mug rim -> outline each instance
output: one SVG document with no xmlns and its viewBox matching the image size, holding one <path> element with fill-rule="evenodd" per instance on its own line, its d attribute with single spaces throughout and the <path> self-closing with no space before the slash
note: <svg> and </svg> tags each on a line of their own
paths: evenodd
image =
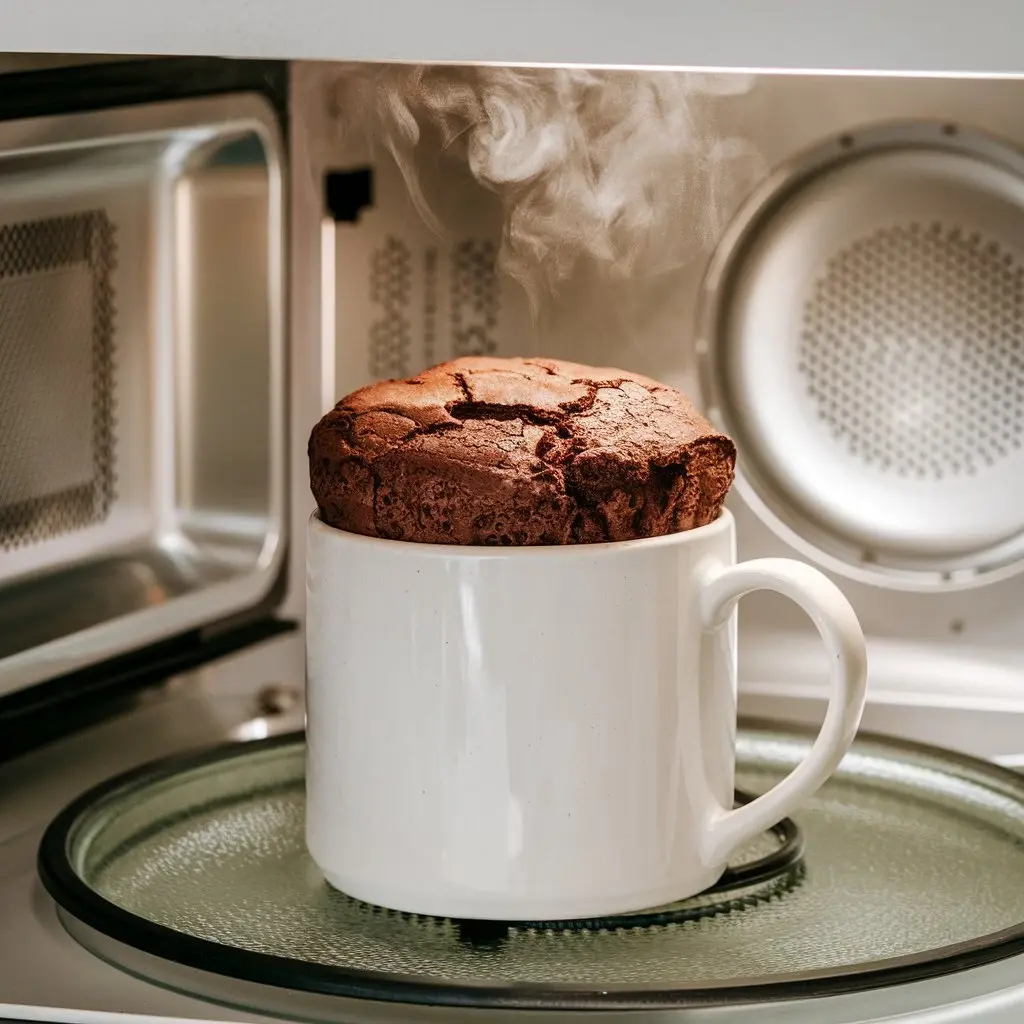
<svg viewBox="0 0 1024 1024">
<path fill-rule="evenodd" d="M 653 537 L 592 543 L 508 546 L 441 544 L 376 537 L 360 534 L 330 526 L 321 519 L 319 509 L 314 509 L 308 520 L 308 532 L 334 541 L 429 557 L 458 558 L 582 558 L 625 553 L 640 549 L 681 546 L 707 541 L 731 529 L 734 524 L 734 517 L 727 507 L 723 507 L 715 520 L 701 527 Z"/>
</svg>

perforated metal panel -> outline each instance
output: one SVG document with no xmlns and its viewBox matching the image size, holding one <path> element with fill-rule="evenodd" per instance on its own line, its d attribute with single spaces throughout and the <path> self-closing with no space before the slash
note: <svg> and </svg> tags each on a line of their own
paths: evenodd
<svg viewBox="0 0 1024 1024">
<path fill-rule="evenodd" d="M 496 266 L 497 245 L 488 239 L 462 238 L 442 245 L 424 244 L 422 239 L 388 232 L 369 255 L 368 373 L 372 379 L 405 377 L 439 361 L 456 356 L 495 354 L 499 348 L 499 322 L 501 310 L 501 284 Z M 354 330 L 350 307 L 338 312 L 344 330 Z"/>
<path fill-rule="evenodd" d="M 412 256 L 409 248 L 402 239 L 389 234 L 383 246 L 375 251 L 371 256 L 370 293 L 377 315 L 370 328 L 370 371 L 376 377 L 400 377 L 408 374 L 412 327 L 410 319 Z"/>
<path fill-rule="evenodd" d="M 458 356 L 479 355 L 493 355 L 497 348 L 496 334 L 500 304 L 500 293 L 495 269 L 496 247 L 492 241 L 464 240 L 457 245 L 452 253 L 451 292 L 451 330 L 454 354 Z"/>
<path fill-rule="evenodd" d="M 423 263 L 424 296 L 423 301 L 423 352 L 424 362 L 429 365 L 435 362 L 438 346 L 438 250 L 432 246 L 425 249 Z"/>
<path fill-rule="evenodd" d="M 106 519 L 115 496 L 114 450 L 113 445 L 115 405 L 113 365 L 114 299 L 111 277 L 115 259 L 115 228 L 103 210 L 0 226 L 0 551 L 44 541 Z"/>
<path fill-rule="evenodd" d="M 988 583 L 1024 568 L 1024 153 L 955 125 L 923 123 L 877 126 L 831 140 L 771 176 L 744 204 L 716 253 L 706 280 L 701 313 L 703 385 L 712 416 L 735 437 L 741 454 L 736 486 L 787 541 L 832 568 L 862 580 L 902 589 L 947 589 Z"/>
<path fill-rule="evenodd" d="M 947 476 L 976 473 L 981 466 L 992 466 L 1020 448 L 1024 425 L 1024 268 L 1012 253 L 980 233 L 935 221 L 929 224 L 914 222 L 881 229 L 853 242 L 829 261 L 804 308 L 798 366 L 819 416 L 836 440 L 862 462 L 902 477 L 939 480 Z M 929 415 L 918 414 L 925 395 Z"/>
</svg>

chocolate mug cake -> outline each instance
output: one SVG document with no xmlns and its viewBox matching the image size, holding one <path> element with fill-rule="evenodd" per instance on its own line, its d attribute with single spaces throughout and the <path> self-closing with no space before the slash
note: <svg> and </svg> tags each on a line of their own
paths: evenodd
<svg viewBox="0 0 1024 1024">
<path fill-rule="evenodd" d="M 314 426 L 308 444 L 311 488 L 324 523 L 352 533 L 411 542 L 468 545 L 560 545 L 629 540 L 681 532 L 716 520 L 733 479 L 736 451 L 733 442 L 710 426 L 682 392 L 633 373 L 548 359 L 466 357 L 442 364 L 407 380 L 378 382 L 351 393 Z"/>
</svg>

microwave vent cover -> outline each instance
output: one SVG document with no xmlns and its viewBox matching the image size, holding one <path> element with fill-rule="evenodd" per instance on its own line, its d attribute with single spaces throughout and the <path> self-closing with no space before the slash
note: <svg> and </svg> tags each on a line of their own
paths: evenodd
<svg viewBox="0 0 1024 1024">
<path fill-rule="evenodd" d="M 496 266 L 496 245 L 489 239 L 462 238 L 443 248 L 436 244 L 420 245 L 390 233 L 371 255 L 369 293 L 373 309 L 369 332 L 369 374 L 373 379 L 403 378 L 443 359 L 474 355 L 493 355 L 497 352 L 501 294 L 500 280 Z M 438 292 L 447 283 L 445 303 Z M 445 310 L 447 323 L 440 319 Z"/>
<path fill-rule="evenodd" d="M 946 123 L 880 125 L 834 139 L 780 167 L 742 207 L 712 258 L 701 297 L 697 349 L 703 392 L 711 417 L 736 438 L 741 454 L 736 487 L 759 516 L 786 541 L 833 571 L 894 590 L 935 591 L 981 586 L 1024 571 L 1024 248 L 1024 155 L 999 140 Z"/>
<path fill-rule="evenodd" d="M 111 274 L 115 264 L 115 227 L 102 209 L 9 224 L 0 227 L 0 551 L 48 540 L 106 519 L 115 496 L 114 438 L 114 307 Z"/>
</svg>

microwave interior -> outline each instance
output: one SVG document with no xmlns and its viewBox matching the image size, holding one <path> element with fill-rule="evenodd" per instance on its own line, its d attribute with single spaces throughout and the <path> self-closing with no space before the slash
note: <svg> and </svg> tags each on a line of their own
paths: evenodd
<svg viewBox="0 0 1024 1024">
<path fill-rule="evenodd" d="M 563 111 L 487 69 L 467 77 L 487 112 L 474 124 L 442 91 L 425 102 L 401 71 L 298 63 L 293 69 L 299 175 L 306 159 L 317 188 L 320 284 L 319 415 L 350 390 L 377 378 L 402 376 L 459 355 L 542 355 L 639 372 L 683 389 L 739 444 L 739 473 L 728 503 L 737 517 L 740 557 L 785 556 L 808 560 L 831 574 L 853 602 L 872 643 L 872 693 L 925 702 L 948 690 L 1011 700 L 1021 660 L 1018 643 L 1024 560 L 1024 141 L 1024 82 L 1018 79 L 784 73 L 707 75 L 684 71 L 522 71 L 531 82 L 620 111 L 620 123 L 570 113 L 568 122 L 593 149 L 589 200 L 608 200 L 609 218 L 635 216 L 654 241 L 633 265 L 579 235 L 580 200 L 567 173 L 550 187 L 551 206 L 531 209 L 522 196 L 546 182 L 502 182 L 501 147 L 521 144 L 533 158 Z M 741 608 L 741 681 L 801 692 L 815 721 L 821 665 L 813 629 L 789 603 L 754 594 Z M 417 143 L 403 150 L 384 130 L 366 130 L 361 111 L 387 81 L 418 118 Z M 521 261 L 548 245 L 549 264 L 537 279 Z M 465 84 L 461 69 L 433 68 L 424 77 Z M 635 153 L 651 146 L 650 164 Z"/>
<path fill-rule="evenodd" d="M 91 660 L 238 613 L 265 599 L 290 563 L 290 606 L 300 618 L 304 522 L 313 505 L 302 474 L 309 427 L 344 394 L 375 379 L 404 376 L 460 355 L 542 355 L 639 372 L 682 389 L 740 445 L 739 477 L 730 497 L 743 558 L 776 555 L 804 558 L 834 575 L 873 639 L 872 686 L 934 692 L 934 664 L 905 654 L 909 643 L 949 657 L 953 690 L 1018 669 L 1024 542 L 1024 81 L 889 75 L 386 66 L 297 61 L 281 67 L 288 91 L 278 110 L 252 83 L 212 95 L 0 121 L 0 689 L 14 690 Z M 787 603 L 759 595 L 744 601 L 740 675 L 760 681 L 819 677 L 812 629 Z M 414 144 L 396 139 L 384 96 L 416 121 Z M 33 73 L 28 58 L 14 62 L 14 75 Z"/>
</svg>

